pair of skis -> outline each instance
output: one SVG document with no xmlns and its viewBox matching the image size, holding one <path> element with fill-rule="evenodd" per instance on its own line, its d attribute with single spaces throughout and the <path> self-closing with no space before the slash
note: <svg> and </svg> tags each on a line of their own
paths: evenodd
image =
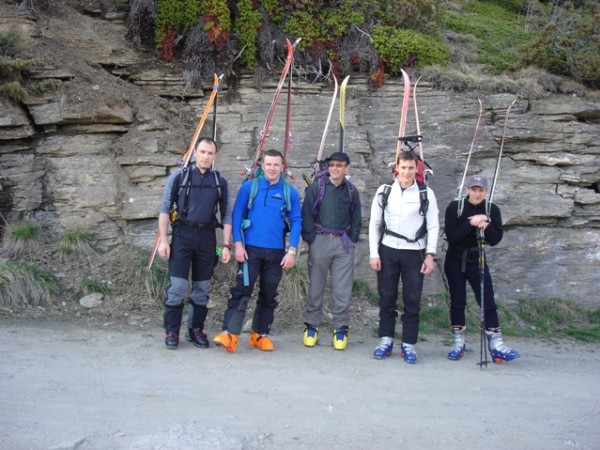
<svg viewBox="0 0 600 450">
<path fill-rule="evenodd" d="M 214 73 L 213 84 L 213 88 L 192 137 L 190 144 L 182 158 L 181 167 L 183 169 L 189 169 L 190 162 L 192 154 L 198 140 L 211 108 L 213 108 L 213 122 L 212 137 L 216 142 L 216 130 L 217 108 L 217 104 L 216 100 L 220 84 L 225 74 L 218 76 Z M 146 266 L 146 271 L 150 271 L 160 243 L 160 237 L 157 231 L 150 257 Z M 180 183 L 181 186 L 185 185 L 189 174 L 189 170 L 186 170 L 185 178 L 182 183 Z"/>
<path fill-rule="evenodd" d="M 292 78 L 291 69 L 293 62 L 295 49 L 302 38 L 298 38 L 293 44 L 286 38 L 287 54 L 283 69 L 270 106 L 265 124 L 259 134 L 259 141 L 252 166 L 242 171 L 242 175 L 246 175 L 247 179 L 251 180 L 255 177 L 261 158 L 264 147 L 279 99 L 283 90 L 284 84 L 289 73 L 287 92 L 287 99 L 286 120 L 284 150 L 284 171 L 285 175 L 289 175 L 287 168 L 288 155 L 292 145 L 291 134 L 291 115 L 292 105 L 291 98 Z"/>
<path fill-rule="evenodd" d="M 417 164 L 416 180 L 421 183 L 427 184 L 427 177 L 433 173 L 431 169 L 427 167 L 425 163 L 422 143 L 423 137 L 421 133 L 420 126 L 417 99 L 417 86 L 421 78 L 420 76 L 415 83 L 411 92 L 411 85 L 410 78 L 406 71 L 401 69 L 404 85 L 403 99 L 402 104 L 396 153 L 396 158 L 394 168 L 394 173 L 399 162 L 400 152 L 409 151 L 415 151 L 415 143 L 418 148 L 419 152 Z M 411 97 L 412 92 L 413 108 L 417 135 L 406 136 L 406 127 Z"/>
<path fill-rule="evenodd" d="M 488 347 L 485 322 L 485 303 L 484 299 L 486 255 L 485 250 L 485 236 L 482 229 L 477 229 L 478 255 L 478 263 L 480 283 L 480 361 L 478 364 L 482 369 L 488 365 Z M 497 182 L 503 150 L 506 138 L 508 119 L 510 112 L 517 99 L 511 102 L 505 113 L 503 132 L 499 151 L 497 157 L 495 169 L 486 205 L 486 209 L 491 208 Z M 458 191 L 458 198 L 460 202 L 471 157 L 483 111 L 482 101 L 478 99 L 480 109 L 472 141 L 470 146 L 464 171 Z M 486 214 L 489 214 L 489 210 L 486 210 Z"/>
<path fill-rule="evenodd" d="M 323 152 L 336 101 L 339 93 L 339 152 L 345 152 L 345 106 L 346 90 L 350 76 L 346 76 L 340 86 L 335 75 L 333 75 L 334 85 L 334 90 L 329 109 L 322 137 L 315 161 L 312 166 L 312 173 L 310 178 L 305 175 L 302 177 L 308 186 L 317 178 L 327 173 L 327 167 L 326 163 L 323 159 Z"/>
</svg>

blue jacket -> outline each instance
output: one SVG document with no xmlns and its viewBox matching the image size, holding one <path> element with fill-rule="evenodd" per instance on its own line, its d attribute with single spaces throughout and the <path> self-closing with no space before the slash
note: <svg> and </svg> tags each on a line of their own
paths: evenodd
<svg viewBox="0 0 600 450">
<path fill-rule="evenodd" d="M 250 226 L 244 230 L 244 243 L 251 246 L 280 249 L 285 247 L 285 228 L 284 211 L 289 221 L 290 229 L 289 246 L 298 247 L 301 229 L 301 206 L 299 194 L 295 187 L 290 186 L 290 197 L 291 209 L 286 211 L 282 179 L 271 185 L 265 177 L 260 177 L 257 194 L 254 199 L 252 207 L 247 216 L 250 222 Z M 240 186 L 232 213 L 232 230 L 234 242 L 242 241 L 242 224 L 248 205 L 252 185 L 252 181 L 246 181 Z"/>
</svg>

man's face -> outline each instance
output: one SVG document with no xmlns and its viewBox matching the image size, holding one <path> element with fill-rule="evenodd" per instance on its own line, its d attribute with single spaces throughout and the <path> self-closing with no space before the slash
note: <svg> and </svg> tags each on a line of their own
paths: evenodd
<svg viewBox="0 0 600 450">
<path fill-rule="evenodd" d="M 267 180 L 272 183 L 277 182 L 283 169 L 283 159 L 279 156 L 271 156 L 265 155 L 262 164 L 262 169 Z"/>
<path fill-rule="evenodd" d="M 474 186 L 469 188 L 468 189 L 468 194 L 469 202 L 474 205 L 477 205 L 481 203 L 485 198 L 487 196 L 488 190 L 478 186 Z"/>
<path fill-rule="evenodd" d="M 334 160 L 330 160 L 328 163 L 328 169 L 330 180 L 336 184 L 340 183 L 344 178 L 348 171 L 349 166 L 346 162 Z"/>
<path fill-rule="evenodd" d="M 211 168 L 216 156 L 216 149 L 215 145 L 207 141 L 201 141 L 196 147 L 194 154 L 196 165 L 199 169 L 204 170 Z"/>
<path fill-rule="evenodd" d="M 416 161 L 412 160 L 406 160 L 400 159 L 396 168 L 398 174 L 397 179 L 399 180 L 402 187 L 410 187 L 414 182 L 415 177 L 417 168 Z"/>
</svg>

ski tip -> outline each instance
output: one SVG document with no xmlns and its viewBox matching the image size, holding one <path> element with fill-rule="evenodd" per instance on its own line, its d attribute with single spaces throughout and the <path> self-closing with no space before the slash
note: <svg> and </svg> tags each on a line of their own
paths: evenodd
<svg viewBox="0 0 600 450">
<path fill-rule="evenodd" d="M 294 41 L 293 45 L 290 44 L 292 47 L 292 49 L 295 49 L 298 44 L 299 44 L 302 39 L 301 37 L 299 38 L 298 38 Z M 286 39 L 288 42 L 289 45 L 289 41 L 290 40 Z"/>
</svg>

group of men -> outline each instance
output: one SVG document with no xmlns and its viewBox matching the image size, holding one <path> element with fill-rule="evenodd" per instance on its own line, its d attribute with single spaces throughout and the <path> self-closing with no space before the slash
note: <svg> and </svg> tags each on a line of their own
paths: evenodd
<svg viewBox="0 0 600 450">
<path fill-rule="evenodd" d="M 305 302 L 303 344 L 313 348 L 319 341 L 319 330 L 323 317 L 324 295 L 328 277 L 331 285 L 332 347 L 342 351 L 348 346 L 349 314 L 354 275 L 354 255 L 361 228 L 361 204 L 359 192 L 347 178 L 351 160 L 345 152 L 335 152 L 326 159 L 326 169 L 319 172 L 301 200 L 298 191 L 284 180 L 284 156 L 277 149 L 263 152 L 260 170 L 240 186 L 232 211 L 228 204 L 228 180 L 212 168 L 217 152 L 217 144 L 211 138 L 200 138 L 194 149 L 194 164 L 171 174 L 165 187 L 159 217 L 159 255 L 169 259 L 169 284 L 164 304 L 165 346 L 170 349 L 178 348 L 184 301 L 190 291 L 186 338 L 199 348 L 209 347 L 209 340 L 204 330 L 211 279 L 216 263 L 216 228 L 223 228 L 221 262 L 229 263 L 232 251 L 239 268 L 223 320 L 222 330 L 211 342 L 235 353 L 256 281 L 259 287 L 248 345 L 263 351 L 272 351 L 275 347 L 269 335 L 277 304 L 277 291 L 284 271 L 295 267 L 301 237 L 308 245 L 309 288 Z M 437 200 L 433 191 L 417 180 L 418 157 L 411 151 L 400 152 L 395 166 L 393 183 L 379 187 L 372 201 L 369 229 L 370 266 L 376 272 L 379 298 L 379 343 L 372 354 L 375 359 L 384 359 L 393 353 L 397 316 L 398 286 L 401 279 L 403 305 L 400 349 L 403 360 L 414 364 L 417 359 L 415 345 L 418 339 L 420 306 L 424 277 L 433 272 L 439 229 Z M 468 178 L 466 198 L 450 203 L 445 215 L 445 231 L 449 244 L 444 266 L 450 289 L 451 303 L 450 314 L 453 343 L 447 358 L 457 361 L 465 354 L 465 330 L 466 282 L 472 286 L 477 302 L 481 304 L 477 239 L 483 237 L 489 246 L 499 243 L 503 233 L 500 209 L 485 201 L 488 187 L 486 178 L 478 175 Z M 517 358 L 519 353 L 503 344 L 489 270 L 486 264 L 484 301 L 485 323 L 490 352 L 495 362 Z M 173 230 L 171 243 L 166 239 L 169 223 Z"/>
</svg>

